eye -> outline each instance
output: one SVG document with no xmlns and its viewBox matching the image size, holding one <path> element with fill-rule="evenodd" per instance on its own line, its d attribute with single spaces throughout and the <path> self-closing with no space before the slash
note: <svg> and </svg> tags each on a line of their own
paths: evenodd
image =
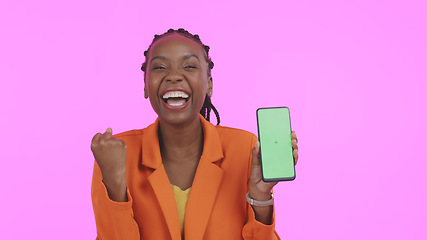
<svg viewBox="0 0 427 240">
<path fill-rule="evenodd" d="M 163 66 L 155 66 L 154 65 L 153 70 L 160 70 L 167 69 Z"/>
<path fill-rule="evenodd" d="M 198 67 L 192 65 L 188 65 L 183 68 L 185 68 L 190 69 L 194 69 Z"/>
</svg>

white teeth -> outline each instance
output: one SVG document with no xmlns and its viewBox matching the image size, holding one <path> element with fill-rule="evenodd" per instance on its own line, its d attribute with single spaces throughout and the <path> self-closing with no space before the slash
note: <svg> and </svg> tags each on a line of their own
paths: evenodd
<svg viewBox="0 0 427 240">
<path fill-rule="evenodd" d="M 180 106 L 184 104 L 185 103 L 169 103 L 169 105 L 174 106 Z"/>
<path fill-rule="evenodd" d="M 177 97 L 183 98 L 187 98 L 189 97 L 188 94 L 185 93 L 181 91 L 173 91 L 165 93 L 162 97 L 163 99 L 174 98 L 179 98 Z"/>
</svg>

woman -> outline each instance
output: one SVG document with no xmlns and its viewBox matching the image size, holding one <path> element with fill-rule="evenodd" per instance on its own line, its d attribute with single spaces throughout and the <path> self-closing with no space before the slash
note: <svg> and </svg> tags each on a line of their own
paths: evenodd
<svg viewBox="0 0 427 240">
<path fill-rule="evenodd" d="M 266 183 L 262 181 L 259 157 L 259 144 L 253 134 L 241 130 L 218 126 L 214 126 L 208 122 L 210 110 L 213 109 L 219 122 L 219 114 L 211 103 L 212 89 L 212 80 L 211 71 L 213 64 L 209 57 L 209 47 L 203 44 L 197 35 L 193 35 L 182 29 L 171 30 L 160 36 L 156 35 L 153 42 L 145 53 L 146 60 L 142 67 L 144 74 L 144 96 L 149 99 L 154 110 L 158 115 L 157 121 L 143 130 L 134 130 L 112 136 L 112 130 L 108 128 L 104 134 L 97 133 L 92 140 L 91 148 L 96 161 L 92 185 L 92 197 L 97 229 L 98 239 L 153 239 L 157 240 L 170 239 L 280 239 L 274 229 L 274 213 L 271 194 L 273 186 L 278 183 Z M 298 159 L 296 134 L 292 133 L 295 163 Z M 246 200 L 246 196 L 255 200 L 255 205 L 250 205 Z"/>
</svg>

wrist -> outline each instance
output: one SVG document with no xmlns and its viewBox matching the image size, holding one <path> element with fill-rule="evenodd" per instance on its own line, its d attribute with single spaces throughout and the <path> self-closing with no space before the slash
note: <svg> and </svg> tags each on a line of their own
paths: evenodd
<svg viewBox="0 0 427 240">
<path fill-rule="evenodd" d="M 257 200 L 251 197 L 249 191 L 246 195 L 246 201 L 251 205 L 254 207 L 271 207 L 269 206 L 273 205 L 274 201 L 273 195 L 271 193 L 268 200 Z"/>
<path fill-rule="evenodd" d="M 126 188 L 126 172 L 120 171 L 122 172 L 106 173 L 102 173 L 102 180 L 105 185 L 106 185 L 107 189 L 121 189 Z"/>
<path fill-rule="evenodd" d="M 126 179 L 126 168 L 111 168 L 111 169 L 104 170 L 106 169 L 101 169 L 101 173 L 103 180 L 104 181 L 120 183 Z"/>
<path fill-rule="evenodd" d="M 273 211 L 273 199 L 271 198 L 272 199 L 266 201 L 262 201 L 248 200 L 249 194 L 248 192 L 247 194 L 247 200 L 251 206 L 254 212 L 256 221 L 266 225 L 271 225 L 273 220 L 272 221 Z"/>
<path fill-rule="evenodd" d="M 255 200 L 260 201 L 266 201 L 271 199 L 272 197 L 272 195 L 271 190 L 266 192 L 259 191 L 255 186 L 249 186 L 249 190 L 248 192 L 250 197 Z"/>
<path fill-rule="evenodd" d="M 128 202 L 126 190 L 127 192 L 126 177 L 119 179 L 103 179 L 102 182 L 104 183 L 105 187 L 107 190 L 109 198 L 114 201 L 119 202 Z"/>
<path fill-rule="evenodd" d="M 271 199 L 272 199 L 272 194 L 270 193 L 265 194 L 265 193 L 258 194 L 254 194 L 250 192 L 248 192 L 249 196 L 250 197 L 255 200 L 260 201 L 267 201 Z"/>
</svg>

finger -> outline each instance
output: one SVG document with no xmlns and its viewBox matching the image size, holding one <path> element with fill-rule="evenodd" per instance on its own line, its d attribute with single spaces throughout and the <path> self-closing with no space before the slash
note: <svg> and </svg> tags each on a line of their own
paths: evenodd
<svg viewBox="0 0 427 240">
<path fill-rule="evenodd" d="M 250 181 L 255 184 L 262 180 L 261 166 L 259 152 L 260 147 L 260 143 L 257 141 L 254 146 L 252 150 L 251 169 L 250 177 Z"/>
<path fill-rule="evenodd" d="M 126 142 L 122 140 L 115 136 L 113 136 L 108 139 L 104 139 L 103 142 L 107 144 L 120 145 L 126 149 L 127 148 L 126 143 Z"/>
<path fill-rule="evenodd" d="M 96 133 L 92 139 L 92 144 L 98 142 L 102 134 L 100 133 Z"/>
<path fill-rule="evenodd" d="M 121 142 L 123 147 L 126 149 L 127 147 L 126 142 L 122 140 L 119 141 Z"/>
<path fill-rule="evenodd" d="M 106 139 L 104 139 L 105 142 L 109 142 L 115 144 L 121 145 L 124 146 L 125 144 L 125 142 L 117 137 L 115 136 L 111 136 L 110 138 Z"/>
<path fill-rule="evenodd" d="M 297 143 L 298 141 L 298 139 L 294 130 L 293 132 L 292 130 L 291 135 L 291 139 L 295 139 L 296 141 Z"/>
<path fill-rule="evenodd" d="M 107 140 L 111 138 L 112 136 L 112 130 L 111 128 L 107 128 L 105 132 L 104 133 L 103 135 L 102 133 L 101 140 Z"/>
<path fill-rule="evenodd" d="M 296 165 L 298 161 L 298 149 L 294 149 L 293 153 L 294 159 L 294 164 Z"/>
<path fill-rule="evenodd" d="M 291 143 L 292 141 L 292 146 L 294 149 L 298 149 L 298 145 L 296 139 L 292 139 Z"/>
<path fill-rule="evenodd" d="M 252 151 L 252 166 L 255 166 L 260 164 L 259 156 L 259 152 L 260 144 L 258 140 L 255 144 L 255 145 Z"/>
<path fill-rule="evenodd" d="M 112 129 L 111 128 L 107 128 L 104 134 L 103 135 L 107 137 L 111 137 L 112 135 Z"/>
</svg>

